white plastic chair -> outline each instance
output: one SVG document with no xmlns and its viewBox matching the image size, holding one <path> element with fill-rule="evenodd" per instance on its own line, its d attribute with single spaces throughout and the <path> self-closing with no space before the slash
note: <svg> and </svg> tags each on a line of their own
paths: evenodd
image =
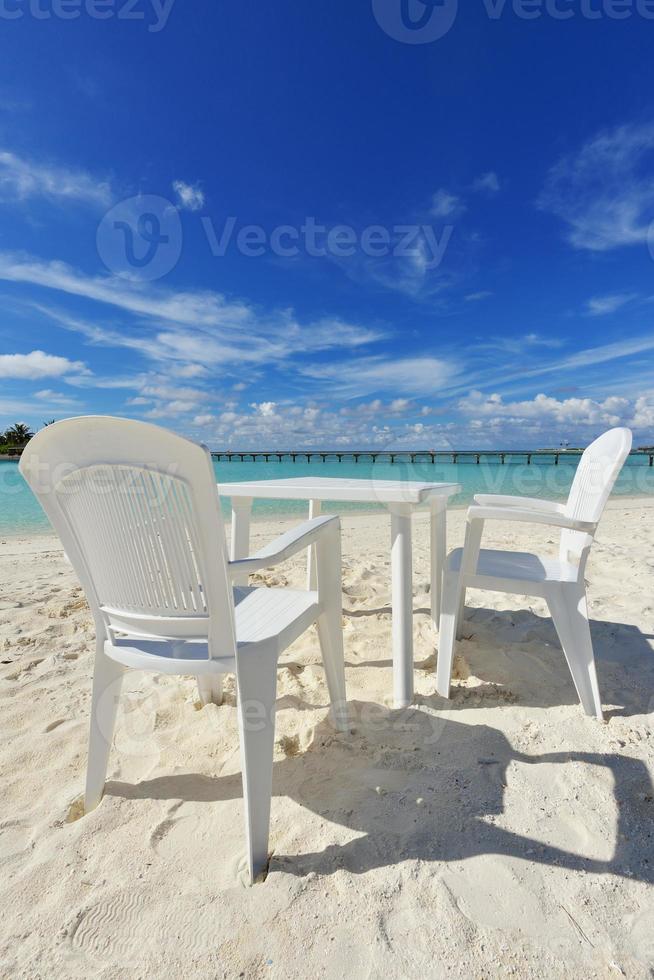
<svg viewBox="0 0 654 980">
<path fill-rule="evenodd" d="M 261 875 L 267 864 L 272 781 L 277 660 L 284 649 L 316 622 L 336 727 L 343 731 L 347 726 L 342 633 L 340 523 L 337 517 L 319 517 L 293 529 L 251 557 L 229 563 L 213 466 L 207 449 L 151 424 L 103 417 L 69 419 L 46 428 L 31 440 L 21 459 L 20 468 L 58 534 L 85 591 L 94 619 L 97 637 L 85 801 L 86 812 L 97 806 L 103 793 L 122 677 L 127 667 L 197 677 L 202 700 L 221 703 L 221 675 L 235 671 L 250 881 Z M 317 557 L 317 591 L 232 587 L 231 577 L 278 564 L 315 542 Z"/>
<path fill-rule="evenodd" d="M 631 449 L 632 437 L 629 428 L 616 428 L 605 433 L 590 445 L 582 455 L 566 504 L 531 498 L 477 494 L 474 505 L 468 509 L 464 548 L 455 550 L 449 555 L 444 576 L 437 670 L 437 690 L 443 697 L 449 698 L 455 638 L 459 638 L 463 618 L 466 588 L 473 588 L 542 597 L 546 600 L 580 700 L 586 713 L 602 720 L 602 710 L 589 625 L 584 573 L 597 525 L 617 477 Z M 486 519 L 551 525 L 562 529 L 558 559 L 550 559 L 533 554 L 479 549 Z"/>
</svg>

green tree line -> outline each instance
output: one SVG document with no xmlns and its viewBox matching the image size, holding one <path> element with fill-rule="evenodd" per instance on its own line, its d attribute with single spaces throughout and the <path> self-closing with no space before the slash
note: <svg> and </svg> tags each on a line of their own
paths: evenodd
<svg viewBox="0 0 654 980">
<path fill-rule="evenodd" d="M 4 432 L 0 432 L 0 453 L 6 454 L 23 448 L 34 435 L 29 426 L 23 423 L 17 422 L 7 428 Z M 56 420 L 50 420 L 52 421 L 44 422 L 44 427 L 51 424 Z"/>
</svg>

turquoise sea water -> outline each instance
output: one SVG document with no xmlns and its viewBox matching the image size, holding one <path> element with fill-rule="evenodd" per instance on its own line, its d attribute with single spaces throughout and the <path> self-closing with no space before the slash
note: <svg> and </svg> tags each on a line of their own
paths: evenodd
<svg viewBox="0 0 654 980">
<path fill-rule="evenodd" d="M 510 461 L 503 465 L 494 460 L 485 460 L 482 455 L 480 465 L 473 462 L 444 463 L 416 462 L 381 462 L 361 461 L 295 462 L 214 462 L 217 482 L 232 482 L 241 480 L 287 478 L 295 476 L 317 476 L 435 482 L 439 481 L 460 483 L 464 491 L 451 502 L 455 506 L 462 506 L 469 502 L 475 493 L 505 493 L 561 499 L 567 495 L 578 461 L 578 457 L 562 458 L 558 466 L 548 459 L 537 459 L 530 464 Z M 48 532 L 50 526 L 38 503 L 22 478 L 15 461 L 0 461 L 0 535 L 5 535 Z M 613 493 L 631 496 L 654 495 L 654 468 L 649 467 L 647 457 L 630 457 L 622 472 Z M 301 501 L 259 501 L 254 504 L 254 518 L 288 514 L 306 515 L 307 505 Z M 375 510 L 374 505 L 352 504 L 327 505 L 330 512 L 346 513 Z M 223 500 L 225 514 L 229 514 L 229 500 Z"/>
</svg>

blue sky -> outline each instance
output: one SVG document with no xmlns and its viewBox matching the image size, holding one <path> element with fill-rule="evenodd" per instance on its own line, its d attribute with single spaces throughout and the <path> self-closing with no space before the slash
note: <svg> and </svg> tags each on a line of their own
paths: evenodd
<svg viewBox="0 0 654 980">
<path fill-rule="evenodd" d="M 455 0 L 275 0 L 129 0 L 0 0 L 0 28 L 0 425 L 104 412 L 150 419 L 221 448 L 384 447 L 526 448 L 587 441 L 610 424 L 630 424 L 639 443 L 654 443 L 654 113 L 652 58 L 654 4 L 649 0 L 473 0 L 458 7 Z"/>
</svg>

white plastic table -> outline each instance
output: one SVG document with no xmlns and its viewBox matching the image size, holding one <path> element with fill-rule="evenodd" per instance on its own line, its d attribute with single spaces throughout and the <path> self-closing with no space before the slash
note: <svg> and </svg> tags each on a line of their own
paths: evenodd
<svg viewBox="0 0 654 980">
<path fill-rule="evenodd" d="M 319 517 L 322 501 L 383 504 L 391 513 L 393 675 L 394 702 L 396 707 L 407 707 L 413 699 L 412 561 L 412 514 L 419 505 L 428 504 L 431 512 L 430 544 L 431 548 L 431 616 L 437 626 L 440 613 L 441 586 L 446 550 L 446 513 L 448 499 L 461 491 L 460 485 L 452 483 L 426 483 L 384 480 L 300 477 L 293 478 L 218 484 L 219 495 L 231 498 L 232 510 L 231 556 L 233 560 L 248 556 L 251 511 L 253 498 L 308 500 L 310 517 Z M 314 584 L 313 556 L 309 553 L 309 588 Z"/>
</svg>

